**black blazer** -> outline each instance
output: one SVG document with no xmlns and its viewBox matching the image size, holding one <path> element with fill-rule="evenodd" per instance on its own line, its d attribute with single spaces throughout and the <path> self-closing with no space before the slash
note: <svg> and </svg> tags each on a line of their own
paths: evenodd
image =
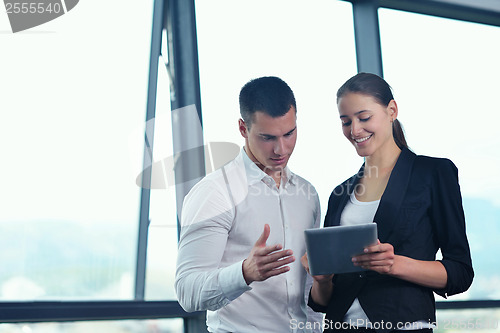
<svg viewBox="0 0 500 333">
<path fill-rule="evenodd" d="M 394 330 L 398 322 L 408 323 L 423 320 L 433 323 L 436 321 L 433 291 L 444 297 L 463 292 L 471 285 L 474 275 L 465 227 L 465 221 L 460 190 L 458 182 L 458 170 L 450 160 L 416 155 L 408 149 L 403 149 L 391 174 L 374 219 L 377 224 L 379 241 L 393 245 L 395 254 L 401 255 L 420 260 L 432 261 L 436 259 L 436 253 L 439 248 L 443 256 L 442 263 L 447 271 L 448 279 L 446 287 L 441 290 L 434 290 L 396 278 L 370 271 L 360 273 L 342 274 L 334 275 L 333 281 L 334 285 L 332 297 L 328 307 L 319 306 L 310 299 L 309 306 L 318 312 L 326 312 L 326 327 L 335 322 L 342 322 L 345 314 L 356 297 L 372 323 L 391 322 Z M 352 192 L 362 176 L 364 169 L 363 166 L 358 173 L 335 188 L 330 196 L 324 227 L 340 225 L 341 214 Z M 376 330 L 382 332 L 388 330 Z"/>
</svg>

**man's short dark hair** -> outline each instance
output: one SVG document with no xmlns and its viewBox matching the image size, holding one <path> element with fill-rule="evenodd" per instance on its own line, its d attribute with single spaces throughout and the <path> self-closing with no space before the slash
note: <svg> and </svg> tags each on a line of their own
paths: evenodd
<svg viewBox="0 0 500 333">
<path fill-rule="evenodd" d="M 293 91 L 282 79 L 272 76 L 267 76 L 254 79 L 245 84 L 241 90 L 239 95 L 240 113 L 242 118 L 249 128 L 253 121 L 253 115 L 258 111 L 263 112 L 272 117 L 279 117 L 284 115 L 289 111 L 292 106 L 296 109 L 296 103 Z"/>
</svg>

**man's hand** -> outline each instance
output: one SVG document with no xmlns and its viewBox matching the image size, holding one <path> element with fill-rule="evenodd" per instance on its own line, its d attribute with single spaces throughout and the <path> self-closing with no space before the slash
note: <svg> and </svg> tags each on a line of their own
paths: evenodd
<svg viewBox="0 0 500 333">
<path fill-rule="evenodd" d="M 290 270 L 289 264 L 295 261 L 292 250 L 281 250 L 282 246 L 279 244 L 271 246 L 266 246 L 266 242 L 270 234 L 270 226 L 266 224 L 263 232 L 252 249 L 247 259 L 244 260 L 242 269 L 245 280 L 248 285 L 254 281 L 263 281 L 269 278 L 286 272 Z"/>
</svg>

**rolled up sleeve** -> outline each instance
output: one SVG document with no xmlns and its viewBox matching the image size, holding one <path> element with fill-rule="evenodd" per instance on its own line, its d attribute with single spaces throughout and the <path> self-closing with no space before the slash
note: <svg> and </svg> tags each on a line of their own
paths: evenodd
<svg viewBox="0 0 500 333">
<path fill-rule="evenodd" d="M 458 171 L 456 167 L 450 160 L 442 159 L 436 169 L 433 184 L 433 200 L 432 217 L 437 230 L 437 235 L 443 258 L 441 262 L 445 267 L 448 278 L 446 288 L 435 290 L 438 295 L 445 297 L 464 292 L 469 288 L 472 283 L 474 275 L 469 245 L 466 232 L 465 218 L 462 203 L 462 199 L 458 179 Z"/>
</svg>

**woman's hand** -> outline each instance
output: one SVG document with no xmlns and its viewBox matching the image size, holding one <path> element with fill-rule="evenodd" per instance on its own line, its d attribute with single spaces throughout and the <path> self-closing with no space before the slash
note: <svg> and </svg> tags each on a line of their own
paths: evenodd
<svg viewBox="0 0 500 333">
<path fill-rule="evenodd" d="M 447 271 L 441 262 L 437 261 L 426 261 L 413 259 L 408 257 L 394 254 L 394 249 L 392 245 L 388 243 L 382 243 L 378 240 L 377 244 L 366 248 L 364 254 L 359 255 L 352 258 L 354 265 L 367 269 L 375 271 L 382 274 L 387 274 L 420 285 L 431 288 L 441 289 L 446 287 L 447 283 Z"/>
<path fill-rule="evenodd" d="M 332 277 L 333 279 L 333 273 L 328 275 L 313 275 L 313 285 L 311 291 L 311 297 L 314 302 L 320 305 L 327 306 L 330 300 L 333 288 Z M 308 262 L 307 253 L 301 257 L 301 263 L 305 270 L 310 274 L 309 266 Z"/>
<path fill-rule="evenodd" d="M 329 274 L 331 275 L 314 275 L 312 276 L 315 281 L 321 284 L 325 282 L 331 281 L 333 277 L 333 274 Z M 305 253 L 301 258 L 301 263 L 304 268 L 307 272 L 309 275 L 310 273 L 309 266 L 308 262 L 307 253 Z"/>
<path fill-rule="evenodd" d="M 353 265 L 363 267 L 361 268 L 372 270 L 382 274 L 389 274 L 393 273 L 394 266 L 396 257 L 394 253 L 394 249 L 392 245 L 388 243 L 382 243 L 377 239 L 377 244 L 364 248 L 364 254 L 352 257 Z"/>
</svg>

